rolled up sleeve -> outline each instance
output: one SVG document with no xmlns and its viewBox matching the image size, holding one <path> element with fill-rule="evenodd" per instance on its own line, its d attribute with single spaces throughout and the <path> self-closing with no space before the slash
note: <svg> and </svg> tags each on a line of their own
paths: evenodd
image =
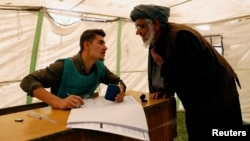
<svg viewBox="0 0 250 141">
<path fill-rule="evenodd" d="M 28 93 L 28 95 L 33 96 L 32 92 L 36 89 L 41 87 L 46 88 L 54 87 L 58 86 L 61 80 L 61 75 L 63 71 L 63 63 L 62 61 L 58 61 L 43 69 L 41 69 L 30 74 L 24 77 L 20 84 L 20 86 L 22 89 L 24 91 Z"/>
</svg>

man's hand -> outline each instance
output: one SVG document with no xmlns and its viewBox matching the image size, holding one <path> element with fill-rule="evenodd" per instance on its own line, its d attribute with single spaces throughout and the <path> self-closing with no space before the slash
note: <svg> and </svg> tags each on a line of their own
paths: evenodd
<svg viewBox="0 0 250 141">
<path fill-rule="evenodd" d="M 60 109 L 69 109 L 76 108 L 80 108 L 84 103 L 83 99 L 79 96 L 71 94 L 72 95 L 70 95 L 67 97 L 63 99 L 59 99 L 56 103 L 55 101 L 52 106 L 55 108 Z"/>
<path fill-rule="evenodd" d="M 150 94 L 150 98 L 153 99 L 166 98 L 167 98 L 167 94 L 163 92 L 157 91 L 155 92 Z"/>
<path fill-rule="evenodd" d="M 124 86 L 120 84 L 119 83 L 120 92 L 115 98 L 115 102 L 118 103 L 123 101 L 125 94 L 124 90 Z"/>
<path fill-rule="evenodd" d="M 150 51 L 151 51 L 151 54 L 153 59 L 157 65 L 161 67 L 164 62 L 164 61 L 160 55 L 156 53 L 156 52 L 153 47 Z"/>
<path fill-rule="evenodd" d="M 73 94 L 69 94 L 69 96 L 63 99 L 59 97 L 54 94 L 51 93 L 45 89 L 41 87 L 34 90 L 33 91 L 33 95 L 37 98 L 47 103 L 53 107 L 59 109 L 69 109 L 82 107 L 80 106 L 84 104 L 84 103 L 81 97 Z"/>
</svg>

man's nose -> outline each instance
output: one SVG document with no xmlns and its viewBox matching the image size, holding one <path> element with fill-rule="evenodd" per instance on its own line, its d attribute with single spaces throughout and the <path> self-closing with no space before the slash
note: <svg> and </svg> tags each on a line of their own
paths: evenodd
<svg viewBox="0 0 250 141">
<path fill-rule="evenodd" d="M 140 35 L 141 32 L 140 29 L 136 29 L 136 35 Z"/>
</svg>

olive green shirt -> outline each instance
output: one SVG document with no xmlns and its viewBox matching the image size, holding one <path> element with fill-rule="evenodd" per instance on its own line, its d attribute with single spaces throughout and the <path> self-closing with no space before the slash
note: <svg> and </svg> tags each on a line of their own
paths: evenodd
<svg viewBox="0 0 250 141">
<path fill-rule="evenodd" d="M 24 77 L 20 85 L 21 88 L 31 96 L 33 96 L 32 91 L 40 87 L 47 88 L 51 88 L 51 93 L 56 94 L 60 85 L 62 77 L 64 65 L 64 62 L 58 60 L 47 67 L 43 69 L 38 70 Z M 120 78 L 120 77 L 111 72 L 105 65 L 105 75 L 104 79 L 101 80 L 101 83 L 108 84 L 117 84 L 120 82 L 126 88 L 125 84 L 123 82 Z M 85 70 L 85 66 L 80 54 L 79 52 L 78 54 L 70 58 L 73 62 L 77 70 L 78 70 L 80 74 L 84 75 L 88 75 Z M 89 74 L 90 74 L 93 69 L 94 68 L 92 68 Z"/>
</svg>

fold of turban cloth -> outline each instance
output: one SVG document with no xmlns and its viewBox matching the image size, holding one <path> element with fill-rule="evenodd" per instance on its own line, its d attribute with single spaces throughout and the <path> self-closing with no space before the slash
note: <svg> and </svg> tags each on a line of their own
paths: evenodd
<svg viewBox="0 0 250 141">
<path fill-rule="evenodd" d="M 141 4 L 143 5 L 139 5 L 135 7 L 134 8 L 131 12 L 130 15 L 130 19 L 131 17 L 132 21 L 134 21 L 139 18 L 148 18 L 153 20 L 157 19 L 162 24 L 160 25 L 164 25 L 168 22 L 169 12 L 170 14 L 170 9 L 167 7 L 160 6 L 154 5 L 145 5 Z"/>
</svg>

